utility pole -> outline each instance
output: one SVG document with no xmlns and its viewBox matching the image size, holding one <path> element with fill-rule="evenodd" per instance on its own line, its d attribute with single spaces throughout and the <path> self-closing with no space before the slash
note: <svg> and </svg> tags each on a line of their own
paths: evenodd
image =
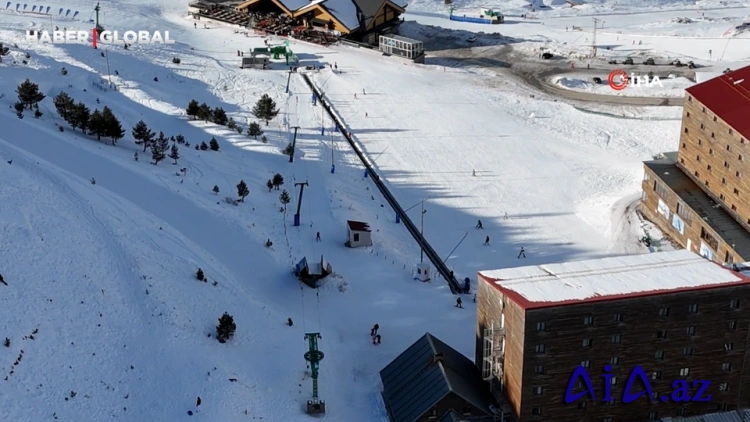
<svg viewBox="0 0 750 422">
<path fill-rule="evenodd" d="M 424 208 L 424 199 L 422 199 L 421 204 L 421 225 L 420 234 L 424 240 L 424 213 L 425 215 L 426 211 Z M 424 250 L 421 246 L 420 249 L 420 263 L 423 263 L 424 255 Z"/>
<path fill-rule="evenodd" d="M 112 87 L 111 76 L 109 63 L 108 58 L 108 48 L 105 48 L 105 55 L 107 67 L 108 75 L 108 79 L 110 87 L 111 89 Z"/>
<path fill-rule="evenodd" d="M 325 132 L 324 125 L 324 115 L 323 98 L 324 94 L 325 93 L 321 92 L 320 96 L 321 108 L 320 106 L 321 112 L 321 136 L 324 136 Z"/>
<path fill-rule="evenodd" d="M 592 57 L 596 57 L 597 52 L 596 49 L 596 36 L 597 32 L 598 24 L 601 20 L 597 18 L 592 18 L 592 19 L 594 23 L 594 27 L 592 39 Z"/>
<path fill-rule="evenodd" d="M 334 140 L 333 133 L 331 133 L 331 174 L 334 174 L 335 172 L 334 150 Z"/>
<path fill-rule="evenodd" d="M 302 182 L 300 183 L 295 183 L 294 186 L 300 186 L 300 192 L 297 209 L 296 213 L 294 216 L 294 226 L 300 226 L 300 216 L 301 204 L 303 195 L 304 187 L 308 185 L 309 187 L 308 182 Z"/>
<path fill-rule="evenodd" d="M 296 140 L 297 132 L 300 127 L 299 126 L 295 126 L 294 128 L 293 126 L 294 131 L 294 135 L 292 145 L 292 149 L 290 153 L 289 160 L 290 164 L 294 162 L 294 155 L 296 144 Z"/>
<path fill-rule="evenodd" d="M 293 71 L 290 69 L 288 73 L 288 78 L 286 86 L 286 93 L 289 93 L 289 89 L 291 74 L 292 76 Z"/>
</svg>

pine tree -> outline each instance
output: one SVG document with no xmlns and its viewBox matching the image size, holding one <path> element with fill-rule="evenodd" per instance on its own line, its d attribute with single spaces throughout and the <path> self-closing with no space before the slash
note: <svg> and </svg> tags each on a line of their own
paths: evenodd
<svg viewBox="0 0 750 422">
<path fill-rule="evenodd" d="M 151 144 L 152 158 L 156 166 L 158 163 L 166 158 L 166 153 L 169 148 L 169 141 L 161 131 L 156 140 Z"/>
<path fill-rule="evenodd" d="M 89 130 L 90 134 L 97 136 L 97 140 L 101 140 L 101 136 L 106 133 L 106 122 L 101 112 L 96 108 L 92 114 L 91 114 L 89 122 Z"/>
<path fill-rule="evenodd" d="M 199 107 L 197 117 L 206 122 L 207 122 L 211 119 L 212 115 L 212 111 L 210 107 L 204 102 Z"/>
<path fill-rule="evenodd" d="M 149 129 L 145 123 L 141 120 L 133 127 L 132 132 L 136 144 L 144 146 L 143 152 L 146 152 L 147 148 L 149 148 L 153 142 L 155 134 Z"/>
<path fill-rule="evenodd" d="M 37 108 L 34 113 L 34 117 L 38 119 L 44 114 Z"/>
<path fill-rule="evenodd" d="M 38 84 L 33 83 L 28 79 L 27 79 L 17 87 L 16 92 L 17 92 L 19 101 L 24 104 L 26 108 L 31 109 L 35 105 L 42 101 L 46 96 L 39 92 L 39 88 Z"/>
<path fill-rule="evenodd" d="M 252 111 L 253 115 L 260 119 L 265 120 L 267 127 L 270 120 L 271 120 L 278 115 L 279 111 L 276 107 L 275 101 L 267 94 L 263 94 L 261 98 L 257 102 Z"/>
<path fill-rule="evenodd" d="M 179 134 L 177 136 L 176 134 L 175 141 L 179 144 L 185 144 L 185 139 L 183 135 Z"/>
<path fill-rule="evenodd" d="M 193 99 L 189 103 L 189 104 L 186 109 L 186 114 L 192 119 L 196 119 L 200 111 L 199 108 L 200 107 L 197 101 Z"/>
<path fill-rule="evenodd" d="M 285 148 L 283 151 L 283 154 L 288 155 L 288 156 L 292 154 L 294 150 L 294 147 L 292 143 L 289 143 Z"/>
<path fill-rule="evenodd" d="M 284 179 L 282 175 L 278 173 L 273 176 L 272 181 L 273 184 L 277 191 L 278 189 L 279 191 L 279 187 L 284 184 Z"/>
<path fill-rule="evenodd" d="M 255 140 L 259 136 L 263 134 L 263 132 L 261 129 L 260 125 L 256 122 L 252 122 L 249 126 L 247 132 L 248 136 L 252 136 Z"/>
<path fill-rule="evenodd" d="M 236 330 L 236 325 L 234 321 L 232 316 L 225 312 L 219 319 L 219 324 L 216 328 L 216 337 L 220 343 L 224 343 L 233 337 Z"/>
<path fill-rule="evenodd" d="M 53 102 L 58 113 L 66 122 L 69 122 L 69 118 L 74 108 L 74 103 L 73 99 L 69 97 L 67 93 L 61 92 L 56 96 L 54 97 Z"/>
<path fill-rule="evenodd" d="M 23 112 L 25 109 L 25 104 L 19 101 L 14 104 L 14 108 L 18 117 L 22 117 L 23 116 Z"/>
<path fill-rule="evenodd" d="M 201 150 L 205 151 L 209 149 L 209 147 L 205 142 L 201 142 L 200 147 L 199 145 L 200 150 Z M 198 147 L 197 144 L 196 147 Z"/>
<path fill-rule="evenodd" d="M 116 145 L 117 141 L 123 138 L 125 131 L 122 127 L 120 122 L 113 113 L 109 107 L 105 106 L 102 111 L 102 116 L 104 120 L 105 129 L 103 135 L 109 137 L 112 141 L 112 145 Z"/>
<path fill-rule="evenodd" d="M 176 143 L 173 143 L 170 151 L 169 158 L 173 159 L 174 161 L 173 165 L 177 165 L 177 160 L 180 158 L 178 148 Z"/>
<path fill-rule="evenodd" d="M 213 136 L 209 143 L 210 149 L 213 151 L 219 151 L 219 145 L 217 141 Z"/>
<path fill-rule="evenodd" d="M 78 102 L 75 106 L 73 112 L 72 118 L 70 122 L 71 127 L 76 128 L 80 128 L 85 134 L 89 126 L 90 114 L 90 110 L 83 102 Z"/>
<path fill-rule="evenodd" d="M 217 107 L 211 111 L 211 118 L 210 120 L 214 123 L 220 125 L 225 125 L 228 123 L 228 119 L 225 111 L 222 107 Z"/>
<path fill-rule="evenodd" d="M 199 281 L 203 281 L 205 280 L 205 276 L 203 270 L 200 268 L 199 267 L 196 273 L 196 277 Z"/>
<path fill-rule="evenodd" d="M 269 179 L 266 184 L 266 185 L 269 190 L 270 193 L 273 188 L 274 188 L 274 184 L 273 184 L 272 180 Z"/>
<path fill-rule="evenodd" d="M 244 181 L 242 179 L 236 187 L 237 187 L 238 196 L 240 197 L 240 202 L 244 202 L 245 197 L 249 195 L 249 191 L 248 187 Z"/>
<path fill-rule="evenodd" d="M 237 124 L 232 117 L 230 117 L 226 125 L 229 129 L 235 129 L 237 126 Z"/>
<path fill-rule="evenodd" d="M 215 185 L 212 190 L 215 194 L 218 194 L 220 191 L 219 187 L 216 185 Z"/>
<path fill-rule="evenodd" d="M 283 190 L 280 195 L 279 199 L 282 204 L 283 204 L 284 208 L 284 212 L 286 213 L 287 209 L 287 204 L 289 204 L 291 200 L 289 193 L 285 190 Z"/>
</svg>

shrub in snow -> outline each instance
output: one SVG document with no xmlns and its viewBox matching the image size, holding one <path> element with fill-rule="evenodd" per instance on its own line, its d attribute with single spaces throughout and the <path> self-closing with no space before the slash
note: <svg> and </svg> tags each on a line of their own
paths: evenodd
<svg viewBox="0 0 750 422">
<path fill-rule="evenodd" d="M 217 108 L 212 110 L 211 115 L 209 120 L 210 120 L 214 123 L 220 125 L 227 125 L 228 121 L 228 119 L 225 111 L 220 107 Z"/>
<path fill-rule="evenodd" d="M 61 74 L 64 76 L 68 74 L 68 71 L 64 66 L 61 70 Z"/>
<path fill-rule="evenodd" d="M 228 340 L 233 337 L 236 330 L 236 324 L 235 324 L 232 316 L 225 312 L 219 319 L 219 324 L 216 328 L 216 337 L 220 343 L 224 343 Z"/>
<path fill-rule="evenodd" d="M 263 143 L 267 143 L 268 141 L 265 135 L 261 137 L 261 142 Z"/>
<path fill-rule="evenodd" d="M 209 149 L 209 147 L 205 142 L 201 142 L 200 146 L 200 150 L 202 150 L 204 151 Z"/>
<path fill-rule="evenodd" d="M 279 199 L 281 203 L 282 203 L 284 208 L 284 212 L 286 212 L 287 206 L 287 205 L 291 200 L 289 193 L 285 190 L 283 190 L 281 194 Z"/>
<path fill-rule="evenodd" d="M 273 184 L 272 180 L 269 179 L 266 184 L 266 186 L 269 190 L 270 193 L 273 188 L 274 188 L 274 184 Z"/>
<path fill-rule="evenodd" d="M 252 122 L 248 127 L 247 132 L 248 136 L 251 136 L 255 138 L 253 139 L 257 139 L 257 136 L 263 135 L 263 131 L 261 129 L 260 125 L 256 122 Z"/>
<path fill-rule="evenodd" d="M 35 105 L 42 101 L 46 96 L 40 92 L 38 84 L 33 83 L 28 79 L 27 79 L 19 85 L 16 90 L 18 97 L 19 102 L 23 104 L 27 108 L 31 109 Z"/>
<path fill-rule="evenodd" d="M 205 280 L 205 276 L 203 270 L 200 268 L 199 267 L 196 273 L 196 277 L 199 281 L 203 281 Z"/>
<path fill-rule="evenodd" d="M 173 57 L 172 62 L 175 64 L 180 64 L 181 62 L 181 60 L 177 57 Z"/>
<path fill-rule="evenodd" d="M 213 136 L 209 143 L 210 149 L 213 151 L 219 151 L 219 145 L 217 141 Z"/>
<path fill-rule="evenodd" d="M 273 186 L 278 190 L 279 190 L 280 186 L 284 184 L 284 179 L 282 175 L 278 173 L 276 173 L 273 177 L 272 182 Z"/>
<path fill-rule="evenodd" d="M 218 194 L 220 191 L 219 187 L 216 185 L 215 185 L 212 190 L 215 194 Z"/>
<path fill-rule="evenodd" d="M 34 113 L 34 117 L 38 119 L 39 118 L 44 114 L 38 109 L 36 109 Z"/>
<path fill-rule="evenodd" d="M 237 123 L 235 122 L 233 118 L 230 117 L 226 125 L 229 129 L 234 129 L 237 127 Z"/>
<path fill-rule="evenodd" d="M 294 149 L 293 145 L 290 143 L 289 143 L 282 152 L 284 152 L 282 153 L 289 156 L 293 154 Z"/>
<path fill-rule="evenodd" d="M 3 344 L 4 344 L 5 347 L 10 347 L 10 339 L 6 337 Z"/>
</svg>

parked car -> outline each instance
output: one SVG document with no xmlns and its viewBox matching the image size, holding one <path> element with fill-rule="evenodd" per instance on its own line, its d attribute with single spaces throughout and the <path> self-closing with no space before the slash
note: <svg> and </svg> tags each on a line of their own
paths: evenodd
<svg viewBox="0 0 750 422">
<path fill-rule="evenodd" d="M 602 83 L 602 79 L 599 77 L 594 77 L 593 80 L 593 82 L 597 84 L 601 84 Z"/>
<path fill-rule="evenodd" d="M 653 58 L 648 58 L 642 63 L 645 65 L 654 65 L 656 64 Z"/>
<path fill-rule="evenodd" d="M 467 39 L 467 42 L 472 43 L 474 43 L 477 39 L 477 37 L 476 36 L 472 36 Z"/>
<path fill-rule="evenodd" d="M 634 63 L 633 59 L 631 58 L 626 58 L 623 62 L 622 64 L 627 65 L 633 65 Z"/>
<path fill-rule="evenodd" d="M 552 53 L 546 52 L 542 54 L 542 58 L 546 60 L 552 59 L 554 57 Z"/>
</svg>

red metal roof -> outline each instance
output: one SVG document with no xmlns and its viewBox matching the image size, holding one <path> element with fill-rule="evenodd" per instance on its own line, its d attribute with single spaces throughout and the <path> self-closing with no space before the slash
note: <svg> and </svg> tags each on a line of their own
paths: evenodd
<svg viewBox="0 0 750 422">
<path fill-rule="evenodd" d="M 586 303 L 590 303 L 653 296 L 670 293 L 707 290 L 716 288 L 733 287 L 750 284 L 750 278 L 738 272 L 729 270 L 742 280 L 735 282 L 728 282 L 716 284 L 708 284 L 695 287 L 690 287 L 674 289 L 666 289 L 632 293 L 597 296 L 581 300 L 572 300 L 553 302 L 540 302 L 527 300 L 524 296 L 497 283 L 503 281 L 490 278 L 478 274 L 480 281 L 486 282 L 517 304 L 523 310 L 545 308 Z"/>
<path fill-rule="evenodd" d="M 355 231 L 365 232 L 369 232 L 371 231 L 368 223 L 364 222 L 357 221 L 353 221 L 349 220 L 347 223 L 350 230 Z"/>
<path fill-rule="evenodd" d="M 746 139 L 750 140 L 750 91 L 750 65 L 709 80 L 691 87 L 685 91 L 704 105 Z"/>
</svg>

